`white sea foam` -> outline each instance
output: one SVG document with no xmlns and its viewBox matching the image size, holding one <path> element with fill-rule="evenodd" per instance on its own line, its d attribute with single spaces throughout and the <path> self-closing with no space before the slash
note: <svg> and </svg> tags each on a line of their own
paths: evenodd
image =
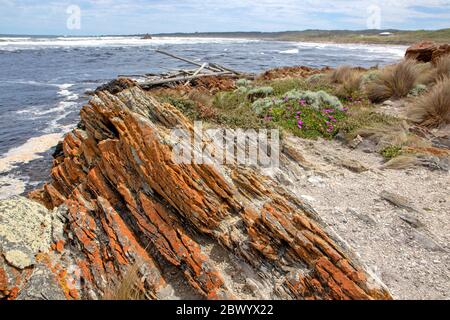
<svg viewBox="0 0 450 320">
<path fill-rule="evenodd" d="M 8 199 L 9 198 L 17 195 L 24 194 L 27 183 L 27 179 L 23 178 L 14 177 L 10 175 L 6 175 L 8 176 L 0 176 L 0 200 Z"/>
<path fill-rule="evenodd" d="M 60 113 L 65 111 L 77 105 L 75 101 L 79 99 L 79 95 L 67 89 L 73 86 L 73 84 L 48 84 L 46 85 L 54 86 L 59 88 L 58 95 L 64 97 L 64 100 L 59 102 L 55 107 L 48 109 L 42 109 L 48 106 L 33 106 L 29 108 L 17 111 L 15 112 L 18 114 L 30 114 L 38 117 L 54 113 Z M 32 83 L 35 84 L 41 84 L 39 83 Z M 59 117 L 58 120 L 62 120 Z"/>
<path fill-rule="evenodd" d="M 65 90 L 70 88 L 75 84 L 57 84 L 56 86 L 61 90 Z"/>
<path fill-rule="evenodd" d="M 77 103 L 69 101 L 60 101 L 57 106 L 53 108 L 47 110 L 39 111 L 34 111 L 33 114 L 39 116 L 55 113 L 60 112 L 66 111 L 68 109 L 77 105 Z"/>
<path fill-rule="evenodd" d="M 141 39 L 140 37 L 61 37 L 57 38 L 0 38 L 0 50 L 35 49 L 46 47 L 96 47 L 109 46 L 113 47 L 134 46 L 157 46 L 171 44 L 192 44 L 215 43 L 239 43 L 258 42 L 259 40 L 240 39 L 230 38 L 197 38 L 175 37 L 155 37 L 150 40 Z"/>
<path fill-rule="evenodd" d="M 5 154 L 0 158 L 0 173 L 7 172 L 11 170 L 19 164 L 28 163 L 31 161 L 44 157 L 40 154 L 47 151 L 56 145 L 63 138 L 64 134 L 62 133 L 51 133 L 53 134 L 48 134 L 37 137 L 30 138 L 30 139 L 20 146 L 11 149 Z"/>
<path fill-rule="evenodd" d="M 71 93 L 66 99 L 70 101 L 78 100 L 79 99 L 79 95 L 74 93 Z"/>
<path fill-rule="evenodd" d="M 408 46 L 394 45 L 388 45 L 366 44 L 347 44 L 325 43 L 317 43 L 301 42 L 297 42 L 296 44 L 300 49 L 311 49 L 328 50 L 326 51 L 344 49 L 361 53 L 369 53 L 372 57 L 381 55 L 386 56 L 403 57 L 406 50 Z"/>
<path fill-rule="evenodd" d="M 299 49 L 287 49 L 289 50 L 279 51 L 279 53 L 284 54 L 297 54 L 299 53 Z"/>
<path fill-rule="evenodd" d="M 65 90 L 60 90 L 58 93 L 58 95 L 63 96 L 70 96 L 71 94 L 72 93 L 68 90 L 67 90 L 63 89 Z"/>
</svg>

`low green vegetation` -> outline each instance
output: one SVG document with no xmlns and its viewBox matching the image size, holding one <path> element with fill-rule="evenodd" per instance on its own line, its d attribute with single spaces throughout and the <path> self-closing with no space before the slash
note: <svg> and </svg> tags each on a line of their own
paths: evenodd
<svg viewBox="0 0 450 320">
<path fill-rule="evenodd" d="M 392 160 L 402 155 L 402 147 L 418 148 L 429 146 L 420 137 L 410 132 L 407 122 L 381 110 L 379 103 L 389 99 L 408 99 L 412 102 L 411 107 L 412 121 L 429 126 L 440 126 L 450 123 L 448 115 L 449 85 L 447 74 L 450 60 L 443 60 L 436 66 L 406 60 L 394 66 L 388 66 L 381 69 L 375 68 L 368 70 L 343 66 L 332 71 L 303 78 L 289 78 L 269 80 L 254 80 L 240 79 L 235 82 L 235 88 L 213 94 L 195 89 L 184 95 L 172 91 L 168 94 L 159 94 L 159 100 L 172 104 L 192 120 L 202 120 L 213 126 L 224 126 L 232 128 L 254 129 L 263 128 L 280 128 L 282 134 L 290 133 L 302 138 L 313 139 L 321 138 L 332 139 L 337 136 L 350 142 L 359 135 L 365 139 L 370 139 L 380 154 L 387 160 Z"/>
<path fill-rule="evenodd" d="M 402 154 L 402 147 L 400 146 L 393 145 L 385 148 L 380 152 L 383 157 L 387 160 L 390 160 L 399 156 Z"/>
</svg>

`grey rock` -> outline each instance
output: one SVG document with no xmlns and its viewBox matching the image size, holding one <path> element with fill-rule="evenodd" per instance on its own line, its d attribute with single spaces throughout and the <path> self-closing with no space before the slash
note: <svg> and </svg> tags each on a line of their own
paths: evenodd
<svg viewBox="0 0 450 320">
<path fill-rule="evenodd" d="M 61 288 L 58 284 L 55 277 L 48 268 L 42 265 L 37 265 L 33 270 L 31 275 L 27 282 L 20 292 L 17 298 L 19 300 L 66 300 L 64 293 Z"/>
<path fill-rule="evenodd" d="M 418 157 L 418 161 L 420 164 L 433 170 L 448 171 L 450 170 L 450 161 L 448 157 L 444 157 L 430 156 L 422 155 Z"/>
<path fill-rule="evenodd" d="M 416 230 L 417 229 L 411 229 L 412 231 L 411 235 L 412 237 L 418 244 L 431 251 L 446 251 L 443 247 L 432 238 L 424 232 Z"/>
<path fill-rule="evenodd" d="M 410 213 L 405 212 L 402 212 L 399 214 L 399 218 L 406 222 L 410 225 L 415 228 L 423 228 L 425 225 L 415 216 Z"/>
<path fill-rule="evenodd" d="M 0 251 L 5 257 L 8 263 L 19 269 L 27 268 L 35 263 L 35 255 L 40 252 L 47 252 L 50 247 L 52 240 L 52 215 L 45 207 L 31 200 L 21 197 L 15 197 L 7 200 L 0 201 Z"/>
<path fill-rule="evenodd" d="M 359 145 L 363 142 L 363 138 L 359 135 L 357 135 L 356 138 L 353 139 L 349 144 L 350 147 L 354 149 L 358 147 L 358 145 Z"/>
<path fill-rule="evenodd" d="M 376 153 L 377 151 L 377 145 L 373 142 L 369 140 L 365 139 L 359 146 L 358 149 L 359 149 L 365 153 Z"/>
<path fill-rule="evenodd" d="M 408 199 L 400 195 L 384 190 L 380 193 L 380 197 L 385 200 L 398 207 L 401 208 L 417 212 L 419 211 L 411 205 L 410 204 Z"/>
<path fill-rule="evenodd" d="M 64 224 L 60 219 L 65 216 L 66 206 L 53 211 L 50 211 L 40 204 L 23 197 L 15 197 L 10 199 L 0 201 L 0 265 L 6 273 L 7 285 L 18 285 L 20 291 L 16 299 L 23 300 L 66 300 L 64 292 L 53 271 L 48 266 L 37 261 L 36 256 L 40 253 L 47 253 L 51 256 L 49 250 L 54 239 L 64 240 Z M 20 284 L 15 284 L 12 280 L 19 275 L 22 280 Z"/>
<path fill-rule="evenodd" d="M 394 102 L 390 100 L 387 100 L 383 102 L 382 105 L 383 106 L 393 106 L 394 104 Z"/>
<path fill-rule="evenodd" d="M 368 169 L 365 165 L 364 165 L 358 161 L 353 159 L 345 159 L 341 161 L 341 165 L 345 168 L 353 172 L 357 173 L 361 173 L 369 170 Z"/>
<path fill-rule="evenodd" d="M 357 210 L 353 208 L 349 208 L 348 207 L 347 212 L 355 216 L 367 224 L 371 226 L 375 226 L 377 224 L 375 220 L 370 216 L 366 214 L 363 214 L 357 211 Z"/>
<path fill-rule="evenodd" d="M 311 176 L 308 178 L 308 182 L 314 186 L 319 187 L 324 187 L 325 185 L 324 180 L 319 176 Z"/>
</svg>

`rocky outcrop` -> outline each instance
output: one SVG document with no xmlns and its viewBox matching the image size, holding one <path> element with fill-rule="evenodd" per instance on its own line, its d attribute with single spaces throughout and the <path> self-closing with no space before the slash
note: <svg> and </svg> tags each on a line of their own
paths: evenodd
<svg viewBox="0 0 450 320">
<path fill-rule="evenodd" d="M 318 213 L 275 180 L 274 175 L 281 175 L 284 168 L 308 165 L 292 145 L 286 142 L 281 157 L 281 169 L 271 175 L 262 175 L 260 169 L 254 167 L 177 164 L 172 159 L 173 142 L 169 130 L 175 127 L 193 132 L 193 126 L 174 106 L 159 103 L 148 93 L 136 86 L 131 86 L 120 92 L 99 91 L 81 111 L 81 124 L 66 136 L 59 154 L 55 154 L 52 181 L 30 195 L 49 209 L 66 208 L 63 240 L 54 239 L 45 231 L 45 245 L 39 246 L 42 263 L 48 265 L 47 269 L 58 275 L 58 283 L 67 298 L 100 298 L 112 283 L 120 281 L 129 266 L 138 263 L 142 281 L 139 285 L 151 299 L 170 299 L 178 297 L 202 297 L 208 299 L 391 299 L 390 294 L 378 280 L 371 276 L 337 237 L 322 224 Z M 29 272 L 41 266 L 27 254 L 26 263 L 10 261 L 7 267 L 26 267 Z M 78 272 L 77 285 L 68 286 L 75 276 L 67 277 L 69 266 Z M 2 269 L 0 269 L 0 293 L 2 288 Z"/>
<path fill-rule="evenodd" d="M 66 299 L 64 289 L 58 282 L 67 275 L 53 272 L 45 261 L 55 260 L 51 257 L 52 245 L 64 243 L 63 226 L 64 218 L 62 214 L 65 210 L 64 206 L 53 211 L 48 210 L 40 204 L 22 197 L 18 197 L 7 200 L 0 201 L 0 299 Z M 55 259 L 60 263 L 64 259 Z"/>
<path fill-rule="evenodd" d="M 415 59 L 422 62 L 431 62 L 436 63 L 439 58 L 445 55 L 450 54 L 450 44 L 437 44 L 433 42 L 429 41 L 422 41 L 411 46 L 407 49 L 405 57 L 408 58 Z"/>
</svg>

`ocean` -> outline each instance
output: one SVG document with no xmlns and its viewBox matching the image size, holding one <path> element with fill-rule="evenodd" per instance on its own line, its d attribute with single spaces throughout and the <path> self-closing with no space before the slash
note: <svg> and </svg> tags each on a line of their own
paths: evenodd
<svg viewBox="0 0 450 320">
<path fill-rule="evenodd" d="M 256 73 L 271 68 L 283 66 L 304 65 L 313 67 L 336 66 L 344 64 L 366 67 L 394 63 L 403 57 L 406 47 L 356 44 L 333 44 L 209 38 L 155 38 L 151 40 L 144 40 L 137 37 L 0 37 L 0 199 L 25 193 L 49 179 L 51 164 L 51 155 L 55 145 L 78 123 L 80 107 L 90 99 L 86 92 L 120 75 L 125 75 L 166 72 L 170 69 L 192 67 L 181 62 L 156 53 L 154 49 L 161 49 L 199 61 L 218 63 L 237 70 Z"/>
</svg>

